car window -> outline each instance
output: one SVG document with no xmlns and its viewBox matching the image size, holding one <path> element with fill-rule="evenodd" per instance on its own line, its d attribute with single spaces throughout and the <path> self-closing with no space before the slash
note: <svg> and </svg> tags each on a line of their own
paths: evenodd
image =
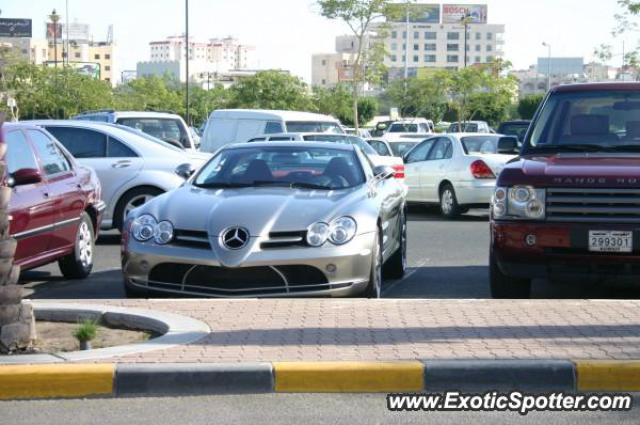
<svg viewBox="0 0 640 425">
<path fill-rule="evenodd" d="M 516 136 L 520 141 L 524 140 L 524 137 L 529 126 L 528 124 L 520 123 L 506 123 L 501 126 L 499 130 L 500 134 Z"/>
<path fill-rule="evenodd" d="M 391 125 L 388 131 L 390 133 L 417 133 L 418 131 L 418 125 L 416 124 L 400 123 L 396 123 Z"/>
<path fill-rule="evenodd" d="M 392 154 L 391 153 L 384 142 L 379 141 L 375 140 L 369 140 L 368 142 L 369 144 L 379 155 L 384 156 L 389 156 Z"/>
<path fill-rule="evenodd" d="M 107 136 L 103 133 L 91 130 L 79 128 L 46 126 L 46 129 L 57 138 L 60 143 L 76 158 L 102 158 L 106 156 L 106 152 Z"/>
<path fill-rule="evenodd" d="M 393 152 L 393 155 L 401 157 L 408 152 L 415 146 L 420 142 L 416 141 L 414 142 L 396 142 L 390 143 L 391 148 Z"/>
<path fill-rule="evenodd" d="M 292 133 L 325 133 L 344 134 L 344 131 L 340 128 L 338 124 L 333 122 L 314 122 L 292 121 L 286 121 L 286 127 L 287 127 L 286 131 Z"/>
<path fill-rule="evenodd" d="M 264 132 L 265 134 L 269 134 L 282 133 L 284 130 L 281 122 L 270 121 L 266 124 Z"/>
<path fill-rule="evenodd" d="M 129 158 L 139 156 L 135 152 L 123 143 L 109 136 L 108 149 L 108 157 L 115 158 Z"/>
<path fill-rule="evenodd" d="M 165 141 L 176 141 L 186 148 L 190 147 L 189 144 L 189 137 L 186 129 L 178 118 L 119 118 L 116 123 L 134 128 Z"/>
<path fill-rule="evenodd" d="M 487 135 L 485 136 L 469 136 L 461 138 L 461 141 L 466 154 L 472 154 L 476 153 L 484 154 L 497 154 L 497 149 L 498 141 L 500 137 L 492 135 Z"/>
<path fill-rule="evenodd" d="M 370 155 L 378 155 L 377 151 L 372 147 L 363 139 L 357 136 L 343 135 L 319 134 L 313 135 L 306 135 L 302 137 L 305 141 L 328 142 L 332 143 L 349 144 L 354 145 L 360 148 L 365 154 Z"/>
<path fill-rule="evenodd" d="M 450 159 L 452 156 L 452 145 L 450 140 L 445 138 L 439 138 L 435 144 L 429 155 L 428 160 L 437 160 Z"/>
<path fill-rule="evenodd" d="M 269 138 L 269 141 L 292 141 L 294 137 L 290 136 L 275 136 Z"/>
<path fill-rule="evenodd" d="M 437 139 L 427 139 L 414 148 L 407 156 L 407 162 L 416 162 L 425 161 L 433 145 Z"/>
<path fill-rule="evenodd" d="M 5 139 L 7 144 L 7 151 L 6 158 L 8 173 L 11 174 L 18 170 L 27 168 L 34 169 L 39 169 L 37 162 L 30 146 L 23 132 L 19 130 L 7 132 Z"/>
<path fill-rule="evenodd" d="M 56 145 L 54 140 L 50 138 L 42 132 L 37 130 L 26 130 L 39 157 L 42 169 L 46 175 L 53 175 L 64 172 L 70 171 L 71 167 L 68 161 L 64 156 Z"/>
</svg>

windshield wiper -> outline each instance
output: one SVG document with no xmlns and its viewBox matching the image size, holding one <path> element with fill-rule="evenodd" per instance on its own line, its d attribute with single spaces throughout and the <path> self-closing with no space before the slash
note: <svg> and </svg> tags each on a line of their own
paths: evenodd
<svg viewBox="0 0 640 425">
<path fill-rule="evenodd" d="M 333 188 L 327 186 L 310 183 L 298 182 L 293 182 L 288 185 L 292 188 L 312 189 L 323 190 L 333 190 Z"/>
<path fill-rule="evenodd" d="M 609 147 L 601 145 L 593 144 L 562 144 L 558 145 L 537 145 L 530 150 L 536 152 L 552 151 L 553 152 L 597 152 L 606 151 L 610 149 Z"/>
<path fill-rule="evenodd" d="M 608 148 L 612 151 L 617 152 L 640 152 L 640 144 L 632 144 L 628 145 L 615 145 Z"/>
<path fill-rule="evenodd" d="M 228 188 L 244 188 L 254 186 L 250 183 L 241 183 L 219 182 L 211 182 L 213 183 L 194 184 L 194 186 L 201 188 L 207 189 Z"/>
</svg>

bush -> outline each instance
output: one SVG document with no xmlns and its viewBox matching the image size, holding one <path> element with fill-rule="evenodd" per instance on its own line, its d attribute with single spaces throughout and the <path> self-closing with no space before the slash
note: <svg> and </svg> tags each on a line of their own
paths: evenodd
<svg viewBox="0 0 640 425">
<path fill-rule="evenodd" d="M 84 320 L 79 324 L 78 328 L 74 331 L 73 336 L 80 342 L 93 340 L 97 336 L 98 326 L 97 322 L 92 320 Z"/>
</svg>

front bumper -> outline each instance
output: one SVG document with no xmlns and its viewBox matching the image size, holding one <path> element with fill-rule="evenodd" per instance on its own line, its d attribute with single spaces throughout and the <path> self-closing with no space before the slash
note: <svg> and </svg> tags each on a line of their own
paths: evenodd
<svg viewBox="0 0 640 425">
<path fill-rule="evenodd" d="M 622 281 L 637 281 L 640 277 L 640 228 L 637 224 L 567 223 L 538 222 L 532 223 L 494 222 L 491 225 L 491 251 L 501 271 L 506 275 L 519 278 L 578 279 L 589 281 L 598 281 L 603 279 L 612 278 Z M 590 252 L 588 246 L 588 236 L 590 230 L 609 230 L 632 231 L 634 236 L 634 244 L 632 253 L 602 253 Z M 535 236 L 535 244 L 529 245 L 526 241 L 529 235 Z"/>
<path fill-rule="evenodd" d="M 496 181 L 495 179 L 477 179 L 470 181 L 464 181 L 456 183 L 454 187 L 458 204 L 463 205 L 489 205 L 495 189 Z"/>
<path fill-rule="evenodd" d="M 140 243 L 129 237 L 122 255 L 122 267 L 126 284 L 134 289 L 192 296 L 221 297 L 280 297 L 323 296 L 341 297 L 359 294 L 367 287 L 370 277 L 372 249 L 375 237 L 373 233 L 356 236 L 351 242 L 339 247 L 326 244 L 321 248 L 303 247 L 273 248 L 267 249 L 256 248 L 239 267 L 227 268 L 215 257 L 214 250 L 171 245 L 160 246 L 152 243 Z"/>
</svg>

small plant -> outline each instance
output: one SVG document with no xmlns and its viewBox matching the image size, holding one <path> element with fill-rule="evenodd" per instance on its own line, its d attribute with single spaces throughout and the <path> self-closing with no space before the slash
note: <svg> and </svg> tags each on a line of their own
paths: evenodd
<svg viewBox="0 0 640 425">
<path fill-rule="evenodd" d="M 92 320 L 83 320 L 79 325 L 74 332 L 73 336 L 79 341 L 81 350 L 86 350 L 91 349 L 90 341 L 94 339 L 97 336 L 98 326 L 97 322 Z"/>
</svg>

